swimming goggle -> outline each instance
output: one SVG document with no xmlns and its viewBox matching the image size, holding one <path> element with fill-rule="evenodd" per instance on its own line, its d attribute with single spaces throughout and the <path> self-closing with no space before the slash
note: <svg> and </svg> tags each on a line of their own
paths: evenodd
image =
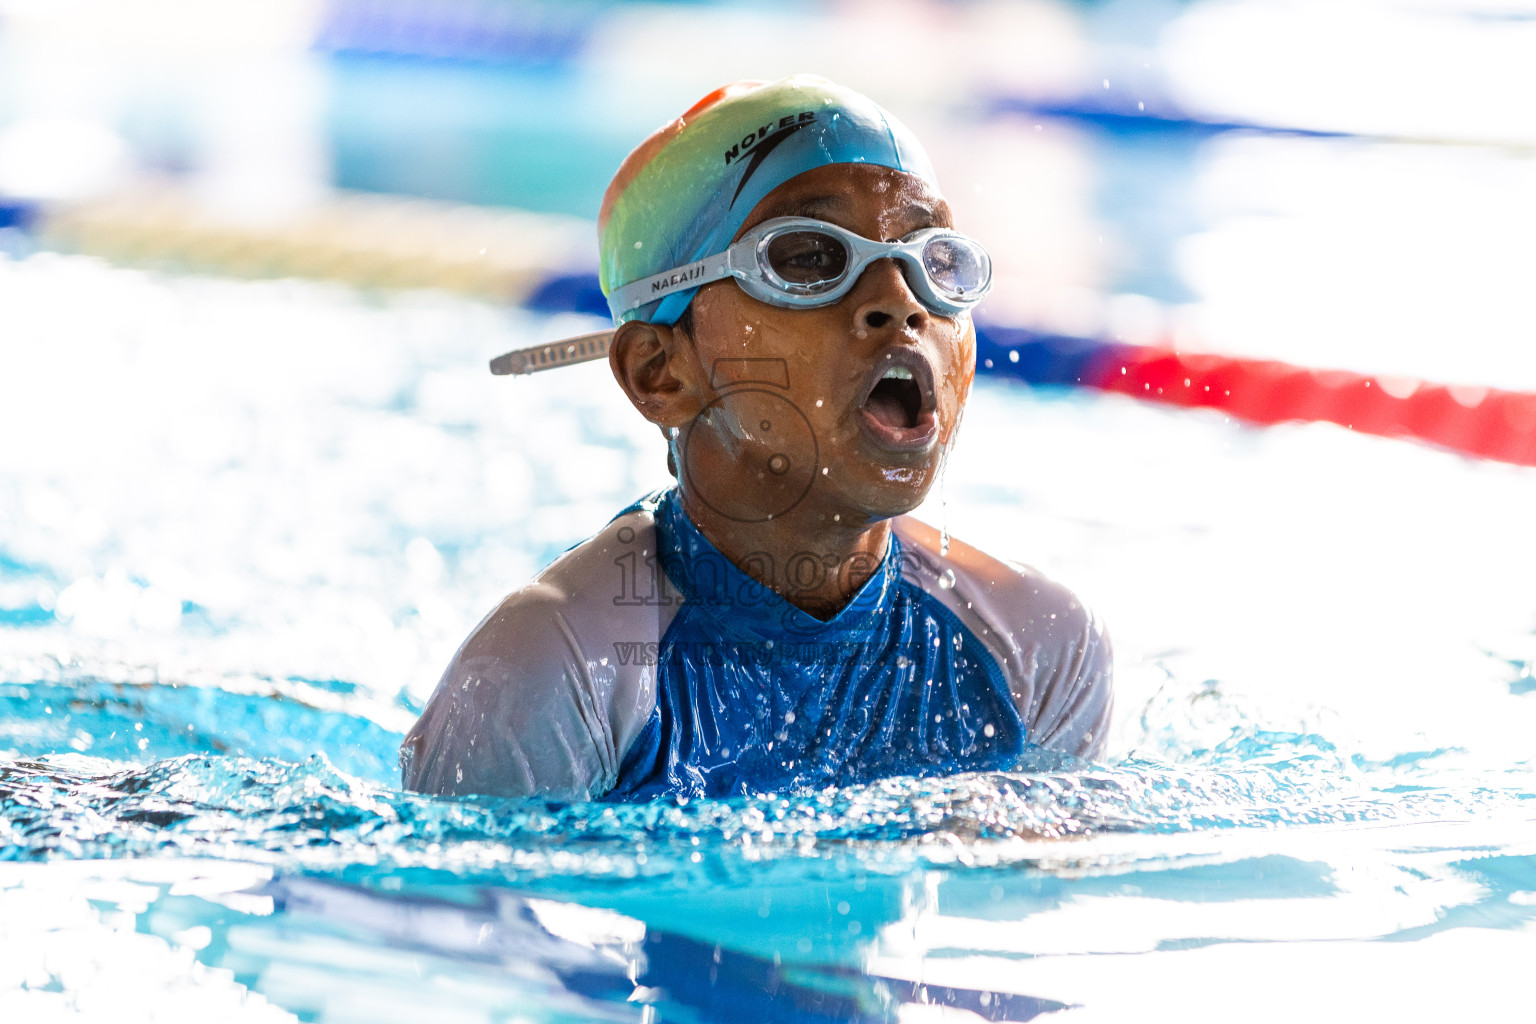
<svg viewBox="0 0 1536 1024">
<path fill-rule="evenodd" d="M 628 312 L 678 291 L 733 277 L 747 295 L 774 306 L 793 309 L 815 308 L 838 302 L 853 289 L 865 269 L 876 260 L 892 258 L 903 263 L 903 274 L 914 295 L 933 312 L 952 318 L 971 309 L 991 287 L 991 260 L 981 243 L 949 228 L 922 228 L 895 242 L 876 242 L 832 223 L 810 218 L 786 217 L 768 220 L 752 228 L 723 252 L 623 286 L 613 291 L 614 307 Z M 611 329 L 504 354 L 491 361 L 493 374 L 530 373 L 606 356 L 613 333 Z"/>
<path fill-rule="evenodd" d="M 987 293 L 991 283 L 991 261 L 979 242 L 949 228 L 922 228 L 895 242 L 876 242 L 832 223 L 808 218 L 782 216 L 755 226 L 721 253 L 625 285 L 614 291 L 615 307 L 628 312 L 675 292 L 733 276 L 748 296 L 782 308 L 812 308 L 832 304 L 847 296 L 871 262 L 892 257 L 904 264 L 904 275 L 915 296 L 932 311 L 951 318 L 970 309 Z"/>
</svg>

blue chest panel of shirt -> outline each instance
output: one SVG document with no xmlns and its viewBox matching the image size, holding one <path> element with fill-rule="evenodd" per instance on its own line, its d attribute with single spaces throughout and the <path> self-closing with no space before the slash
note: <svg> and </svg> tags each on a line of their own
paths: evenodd
<svg viewBox="0 0 1536 1024">
<path fill-rule="evenodd" d="M 669 794 L 714 797 L 853 784 L 895 775 L 927 775 L 1013 767 L 1024 750 L 1026 728 L 991 652 L 938 600 L 901 574 L 901 546 L 893 533 L 887 556 L 845 609 L 826 622 L 801 611 L 741 571 L 707 541 L 682 511 L 675 491 L 668 491 L 655 506 L 660 563 L 685 600 L 659 645 L 656 710 L 626 753 L 609 799 L 631 801 Z"/>
</svg>

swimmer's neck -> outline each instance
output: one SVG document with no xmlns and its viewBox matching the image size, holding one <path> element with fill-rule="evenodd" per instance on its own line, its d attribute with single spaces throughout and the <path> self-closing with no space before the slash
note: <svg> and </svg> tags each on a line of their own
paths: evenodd
<svg viewBox="0 0 1536 1024">
<path fill-rule="evenodd" d="M 789 603 L 822 621 L 834 617 L 872 576 L 887 552 L 891 530 L 890 519 L 873 519 L 856 512 L 827 513 L 804 503 L 776 518 L 761 522 L 742 522 L 720 515 L 686 489 L 680 490 L 683 510 L 706 539 L 743 571 L 784 598 Z"/>
</svg>

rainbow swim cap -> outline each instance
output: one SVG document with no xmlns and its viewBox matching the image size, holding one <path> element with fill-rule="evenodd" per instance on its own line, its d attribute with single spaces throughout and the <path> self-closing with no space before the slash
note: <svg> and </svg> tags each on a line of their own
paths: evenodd
<svg viewBox="0 0 1536 1024">
<path fill-rule="evenodd" d="M 687 289 L 634 309 L 617 308 L 613 294 L 618 287 L 726 250 L 755 205 L 779 185 L 805 171 L 832 163 L 868 163 L 913 174 L 938 187 L 929 160 L 919 143 L 899 121 L 863 95 L 814 75 L 797 75 L 774 82 L 740 81 L 713 91 L 676 120 L 656 131 L 626 158 L 607 189 L 599 217 L 600 280 L 616 324 L 638 317 L 655 324 L 675 324 L 698 289 Z"/>
</svg>

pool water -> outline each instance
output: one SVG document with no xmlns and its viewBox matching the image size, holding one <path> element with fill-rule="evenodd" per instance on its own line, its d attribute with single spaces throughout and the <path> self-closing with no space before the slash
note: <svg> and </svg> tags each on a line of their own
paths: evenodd
<svg viewBox="0 0 1536 1024">
<path fill-rule="evenodd" d="M 1536 734 L 1536 473 L 1317 425 L 1254 430 L 1208 414 L 981 382 L 943 489 L 922 512 L 980 547 L 1039 566 L 1093 603 L 1115 638 L 1119 683 L 1114 738 L 1101 764 L 1036 753 L 1012 773 L 914 779 L 791 796 L 627 806 L 423 797 L 399 791 L 395 749 L 460 639 L 502 595 L 666 476 L 662 445 L 596 366 L 510 382 L 484 372 L 490 354 L 588 326 L 419 293 L 382 297 L 330 286 L 164 276 L 48 254 L 0 261 L 0 308 L 25 329 L 0 339 L 0 1020 L 701 1021 L 1272 1019 L 1510 1019 L 1536 939 L 1536 809 L 1529 737 Z"/>
</svg>

